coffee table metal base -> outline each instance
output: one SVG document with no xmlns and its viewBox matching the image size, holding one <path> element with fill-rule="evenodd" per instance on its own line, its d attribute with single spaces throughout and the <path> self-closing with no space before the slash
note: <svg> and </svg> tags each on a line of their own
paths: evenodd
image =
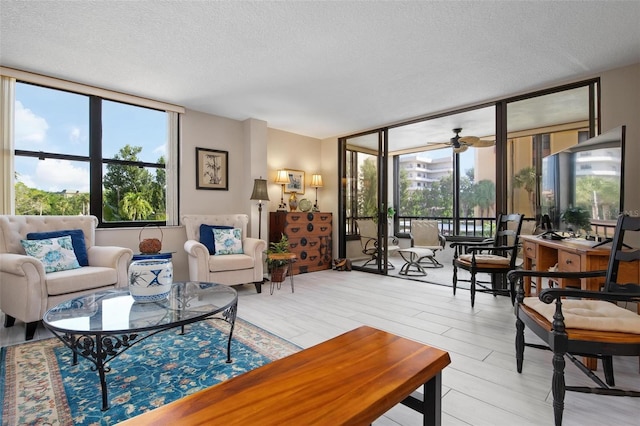
<svg viewBox="0 0 640 426">
<path fill-rule="evenodd" d="M 53 308 L 45 316 L 44 325 L 73 352 L 73 365 L 77 364 L 79 355 L 93 363 L 92 370 L 97 370 L 99 377 L 101 389 L 102 403 L 101 410 L 105 411 L 109 408 L 106 378 L 105 374 L 110 371 L 108 363 L 136 344 L 156 334 L 170 329 L 181 328 L 181 334 L 184 334 L 184 326 L 204 320 L 213 319 L 227 322 L 230 326 L 227 344 L 227 363 L 231 363 L 231 344 L 237 312 L 237 293 L 233 299 L 228 300 L 218 308 L 212 306 L 209 312 L 204 311 L 183 315 L 178 315 L 176 320 L 135 328 L 129 331 L 125 330 L 114 331 L 102 330 L 67 330 L 56 325 L 54 321 L 48 322 L 50 312 L 57 308 Z M 188 296 L 177 302 L 167 310 L 171 310 L 174 314 L 190 309 L 193 298 Z M 73 304 L 78 298 L 66 303 Z M 205 286 L 216 285 L 214 284 L 204 283 Z M 185 283 L 178 283 L 174 285 L 185 285 Z M 123 293 L 128 296 L 128 291 Z"/>
<path fill-rule="evenodd" d="M 73 365 L 77 364 L 79 354 L 90 361 L 95 365 L 91 368 L 98 371 L 101 386 L 102 404 L 101 411 L 109 410 L 107 385 L 105 374 L 109 372 L 111 368 L 106 365 L 112 360 L 136 344 L 158 333 L 175 328 L 181 327 L 181 334 L 184 334 L 184 325 L 208 319 L 222 320 L 229 323 L 231 327 L 227 343 L 227 363 L 231 363 L 231 343 L 237 308 L 237 304 L 225 310 L 222 317 L 215 316 L 203 318 L 180 325 L 174 325 L 152 331 L 145 334 L 141 333 L 133 333 L 117 335 L 105 333 L 85 334 L 78 335 L 67 333 L 59 334 L 52 330 L 53 334 L 74 352 L 73 359 Z"/>
</svg>

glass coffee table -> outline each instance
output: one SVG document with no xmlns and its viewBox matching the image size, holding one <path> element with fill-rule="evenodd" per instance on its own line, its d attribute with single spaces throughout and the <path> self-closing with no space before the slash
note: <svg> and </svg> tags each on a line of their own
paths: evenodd
<svg viewBox="0 0 640 426">
<path fill-rule="evenodd" d="M 226 322 L 230 325 L 227 346 L 227 363 L 231 362 L 231 342 L 237 311 L 237 292 L 231 287 L 219 284 L 187 281 L 173 283 L 168 299 L 159 302 L 135 303 L 127 288 L 99 292 L 75 298 L 60 304 L 47 311 L 43 319 L 44 326 L 49 330 L 74 352 L 73 359 L 74 365 L 79 355 L 91 361 L 98 372 L 101 385 L 103 411 L 109 409 L 105 373 L 111 370 L 106 364 L 134 345 L 159 332 L 178 327 L 184 332 L 185 325 L 208 319 L 218 319 Z"/>
</svg>

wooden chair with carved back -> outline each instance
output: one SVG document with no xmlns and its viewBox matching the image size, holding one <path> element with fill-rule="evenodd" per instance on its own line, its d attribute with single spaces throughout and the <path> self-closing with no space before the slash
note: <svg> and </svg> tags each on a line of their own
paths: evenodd
<svg viewBox="0 0 640 426">
<path fill-rule="evenodd" d="M 552 390 L 555 424 L 561 425 L 563 416 L 565 391 L 573 391 L 605 395 L 640 397 L 640 391 L 616 389 L 613 371 L 613 356 L 640 356 L 640 317 L 637 313 L 637 306 L 640 301 L 640 285 L 636 283 L 618 283 L 618 273 L 628 262 L 640 262 L 640 250 L 628 248 L 624 241 L 631 234 L 640 232 L 640 218 L 622 215 L 618 219 L 611 250 L 607 271 L 575 272 L 556 272 L 519 270 L 508 273 L 511 283 L 518 283 L 515 309 L 516 321 L 516 352 L 517 372 L 522 373 L 525 346 L 551 350 L 553 354 Z M 571 288 L 550 288 L 542 290 L 538 297 L 525 297 L 522 282 L 524 276 L 543 278 L 567 278 L 606 277 L 601 291 L 597 292 Z M 597 387 L 566 386 L 564 375 L 566 357 L 594 381 Z M 604 381 L 584 364 L 580 357 L 596 358 L 603 362 Z M 545 345 L 526 343 L 524 335 L 526 326 L 544 341 Z M 632 311 L 630 307 L 636 307 L 636 312 Z"/>
</svg>

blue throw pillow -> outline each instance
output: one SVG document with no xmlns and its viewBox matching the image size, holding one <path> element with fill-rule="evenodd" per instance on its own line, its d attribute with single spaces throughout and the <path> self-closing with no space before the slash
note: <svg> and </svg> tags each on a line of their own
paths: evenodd
<svg viewBox="0 0 640 426">
<path fill-rule="evenodd" d="M 89 266 L 87 250 L 83 231 L 80 229 L 75 229 L 71 230 L 63 230 L 27 233 L 27 240 L 39 240 L 53 238 L 57 238 L 65 236 L 70 236 L 76 258 L 80 266 Z"/>
<path fill-rule="evenodd" d="M 233 226 L 216 225 L 212 225 L 200 224 L 200 243 L 206 246 L 210 255 L 215 255 L 214 233 L 213 229 L 233 229 Z"/>
</svg>

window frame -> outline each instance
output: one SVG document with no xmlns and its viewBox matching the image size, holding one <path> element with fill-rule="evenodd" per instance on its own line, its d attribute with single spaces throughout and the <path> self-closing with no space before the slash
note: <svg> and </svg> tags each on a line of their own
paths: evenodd
<svg viewBox="0 0 640 426">
<path fill-rule="evenodd" d="M 98 228 L 116 228 L 137 227 L 149 225 L 165 226 L 170 222 L 169 215 L 170 185 L 165 185 L 165 209 L 167 220 L 113 221 L 103 221 L 103 207 L 104 203 L 103 192 L 103 167 L 107 165 L 132 166 L 142 168 L 160 169 L 168 171 L 168 161 L 178 161 L 178 159 L 173 160 L 167 155 L 164 163 L 153 163 L 142 161 L 133 161 L 102 157 L 102 100 L 162 112 L 167 114 L 166 120 L 168 125 L 171 119 L 169 115 L 170 111 L 139 104 L 88 93 L 33 82 L 21 79 L 16 79 L 15 84 L 26 84 L 47 89 L 65 92 L 87 97 L 89 101 L 89 108 L 88 112 L 89 118 L 89 156 L 17 149 L 13 149 L 14 163 L 16 157 L 31 157 L 39 160 L 54 159 L 89 163 L 89 214 L 96 216 L 98 220 Z M 176 141 L 179 146 L 179 132 L 176 128 Z M 171 143 L 172 137 L 168 135 L 167 145 Z M 173 199 L 179 198 L 177 193 Z M 170 146 L 167 151 L 172 151 Z"/>
</svg>

